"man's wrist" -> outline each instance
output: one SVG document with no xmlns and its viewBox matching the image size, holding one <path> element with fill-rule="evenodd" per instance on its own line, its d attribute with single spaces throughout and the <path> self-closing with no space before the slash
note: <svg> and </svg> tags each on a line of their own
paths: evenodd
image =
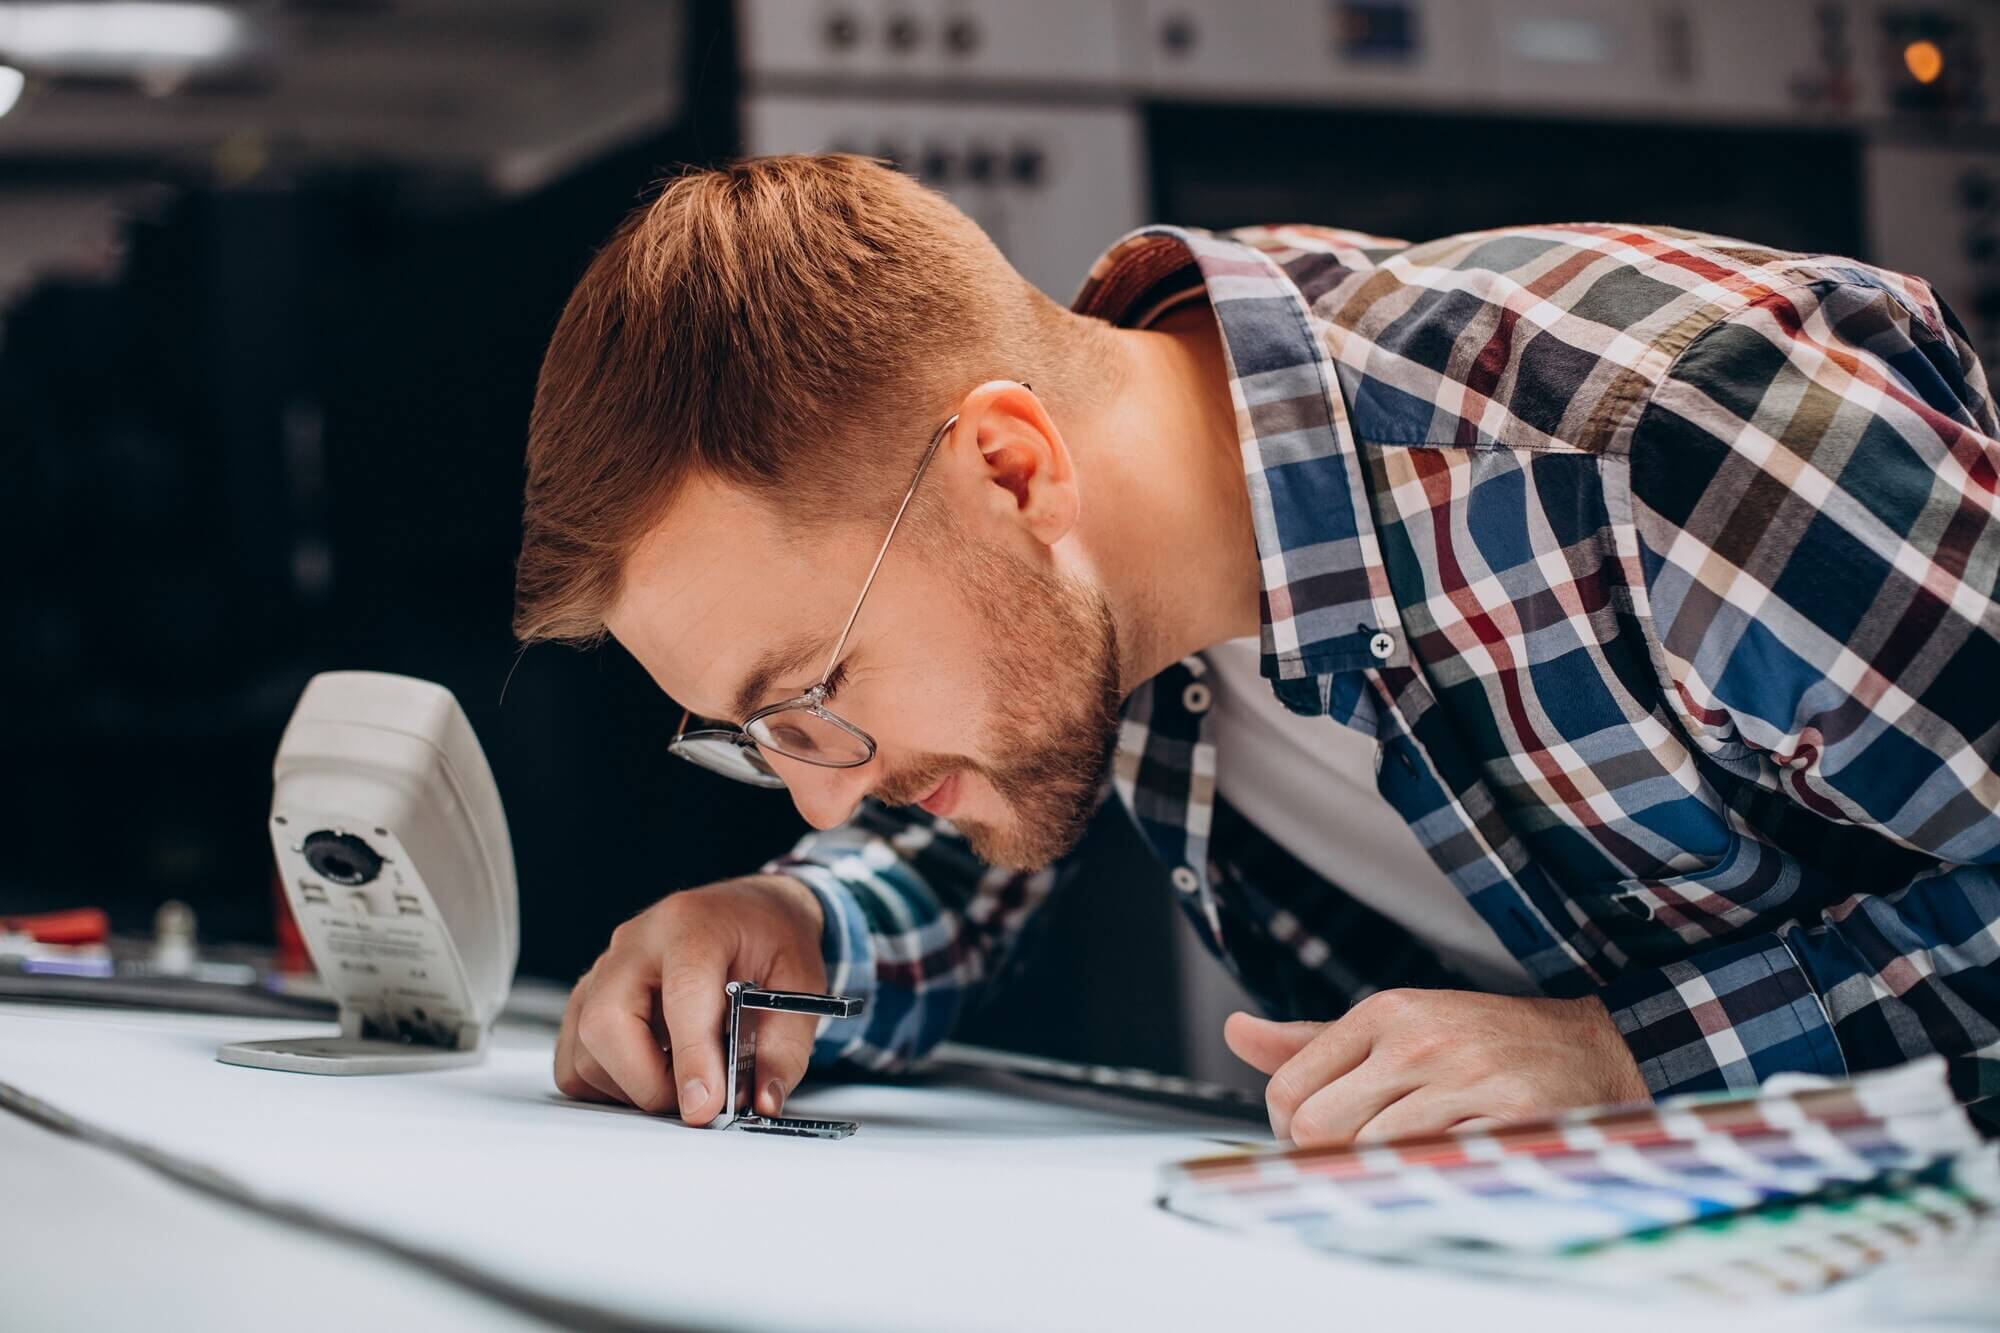
<svg viewBox="0 0 2000 1333">
<path fill-rule="evenodd" d="M 1583 996 L 1569 1001 L 1593 1033 L 1596 1060 L 1606 1080 L 1605 1103 L 1651 1101 L 1652 1092 L 1635 1057 L 1610 1010 L 1596 996 Z"/>
<path fill-rule="evenodd" d="M 776 894 L 810 923 L 812 937 L 816 942 L 822 937 L 825 927 L 825 910 L 818 894 L 800 879 L 794 876 L 776 873 L 766 873 L 753 878 Z"/>
<path fill-rule="evenodd" d="M 875 971 L 873 943 L 866 913 L 836 873 L 810 861 L 771 864 L 762 877 L 783 882 L 787 898 L 795 889 L 813 899 L 812 919 L 819 922 L 817 944 L 825 970 L 825 990 L 862 1001 L 862 1011 L 849 1017 L 823 1020 L 812 1054 L 815 1067 L 831 1063 L 862 1044 L 874 1018 Z"/>
</svg>

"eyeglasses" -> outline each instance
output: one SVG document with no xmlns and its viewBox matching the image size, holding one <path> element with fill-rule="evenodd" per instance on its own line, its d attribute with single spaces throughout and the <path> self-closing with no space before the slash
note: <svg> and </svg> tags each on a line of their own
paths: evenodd
<svg viewBox="0 0 2000 1333">
<path fill-rule="evenodd" d="M 934 455 L 960 418 L 955 413 L 936 430 L 922 456 L 818 683 L 799 695 L 756 711 L 736 727 L 715 723 L 688 730 L 696 715 L 686 711 L 668 747 L 669 752 L 730 779 L 766 788 L 783 788 L 786 781 L 767 763 L 763 750 L 805 763 L 836 769 L 859 767 L 873 759 L 877 744 L 868 733 L 823 706 L 844 647 L 901 521 Z"/>
</svg>

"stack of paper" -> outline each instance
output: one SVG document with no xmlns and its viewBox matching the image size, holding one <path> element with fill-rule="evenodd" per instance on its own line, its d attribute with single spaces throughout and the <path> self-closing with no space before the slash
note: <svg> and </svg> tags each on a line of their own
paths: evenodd
<svg viewBox="0 0 2000 1333">
<path fill-rule="evenodd" d="M 1946 1086 L 1941 1060 L 1788 1093 L 1682 1099 L 1657 1106 L 1599 1108 L 1500 1129 L 1431 1136 L 1369 1146 L 1266 1150 L 1180 1162 L 1165 1169 L 1165 1205 L 1174 1212 L 1222 1226 L 1283 1235 L 1312 1247 L 1510 1274 L 1622 1286 L 1649 1279 L 1709 1295 L 1741 1296 L 1816 1289 L 1911 1251 L 1993 1226 L 2000 1204 L 1986 1148 Z"/>
</svg>

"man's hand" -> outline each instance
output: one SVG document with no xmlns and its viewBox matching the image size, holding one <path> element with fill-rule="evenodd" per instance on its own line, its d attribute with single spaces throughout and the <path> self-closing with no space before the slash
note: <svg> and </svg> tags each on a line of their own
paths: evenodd
<svg viewBox="0 0 2000 1333">
<path fill-rule="evenodd" d="M 745 979 L 773 989 L 823 991 L 827 980 L 819 946 L 823 915 L 817 899 L 801 882 L 782 876 L 758 876 L 675 893 L 614 930 L 609 947 L 573 990 L 563 1018 L 554 1061 L 555 1082 L 563 1094 L 581 1099 L 626 1102 L 653 1113 L 678 1112 L 689 1124 L 706 1124 L 722 1109 L 725 1083 L 722 1031 L 727 1009 L 725 982 Z M 810 1015 L 760 1013 L 757 1032 L 756 1110 L 775 1116 L 806 1071 L 817 1019 Z"/>
<path fill-rule="evenodd" d="M 1536 1118 L 1578 1106 L 1645 1100 L 1651 1095 L 1610 1014 L 1597 999 L 1518 998 L 1465 992 L 1402 989 L 1374 993 L 1333 1023 L 1275 1023 L 1239 1011 L 1225 1024 L 1225 1038 L 1237 1056 L 1271 1077 L 1266 1096 L 1273 1132 L 1302 1146 L 1371 1141 Z"/>
</svg>

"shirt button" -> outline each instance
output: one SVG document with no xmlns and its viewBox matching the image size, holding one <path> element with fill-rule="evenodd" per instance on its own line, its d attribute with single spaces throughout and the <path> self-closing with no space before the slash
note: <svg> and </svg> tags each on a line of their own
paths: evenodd
<svg viewBox="0 0 2000 1333">
<path fill-rule="evenodd" d="M 1379 660 L 1386 660 L 1392 656 L 1396 647 L 1396 642 L 1393 636 L 1386 632 L 1378 631 L 1369 639 L 1368 648 L 1372 656 Z"/>
<path fill-rule="evenodd" d="M 1194 893 L 1199 887 L 1199 878 L 1191 866 L 1176 866 L 1171 872 L 1170 879 L 1174 886 L 1183 893 Z"/>
<path fill-rule="evenodd" d="M 1207 712 L 1212 703 L 1212 692 L 1208 685 L 1198 681 L 1187 684 L 1182 695 L 1182 704 L 1188 712 L 1198 715 Z"/>
</svg>

